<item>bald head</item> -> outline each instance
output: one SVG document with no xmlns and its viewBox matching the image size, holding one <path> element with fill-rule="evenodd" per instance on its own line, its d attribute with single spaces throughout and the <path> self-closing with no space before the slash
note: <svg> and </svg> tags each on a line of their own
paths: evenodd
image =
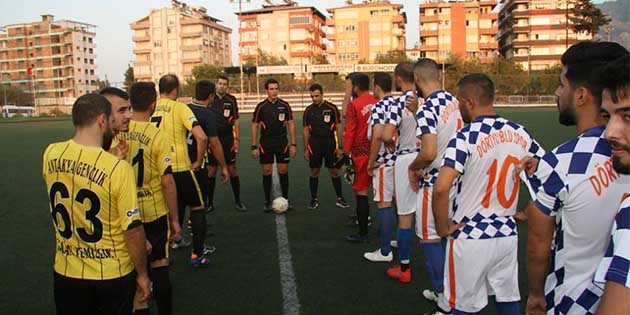
<svg viewBox="0 0 630 315">
<path fill-rule="evenodd" d="M 168 95 L 176 99 L 178 95 L 179 85 L 179 80 L 177 76 L 172 74 L 167 74 L 160 78 L 159 83 L 159 91 L 161 95 Z"/>
<path fill-rule="evenodd" d="M 433 60 L 429 58 L 420 58 L 413 67 L 414 75 L 416 79 L 416 83 L 439 82 L 439 72 L 437 63 Z"/>
<path fill-rule="evenodd" d="M 400 78 L 403 82 L 408 83 L 414 83 L 413 66 L 412 64 L 407 62 L 402 62 L 404 63 L 400 63 L 395 67 L 394 72 L 394 76 Z"/>
<path fill-rule="evenodd" d="M 481 73 L 473 73 L 465 76 L 458 82 L 457 86 L 458 90 L 457 95 L 465 98 L 473 100 L 480 106 L 493 106 L 495 95 L 495 89 L 494 84 L 490 78 L 486 75 Z"/>
</svg>

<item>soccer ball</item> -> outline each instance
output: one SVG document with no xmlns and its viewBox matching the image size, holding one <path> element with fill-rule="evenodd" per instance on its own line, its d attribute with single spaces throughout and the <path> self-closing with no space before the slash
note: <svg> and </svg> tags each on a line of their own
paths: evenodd
<svg viewBox="0 0 630 315">
<path fill-rule="evenodd" d="M 282 197 L 276 197 L 272 202 L 272 209 L 275 213 L 280 214 L 281 214 L 287 211 L 289 205 L 288 200 Z"/>
</svg>

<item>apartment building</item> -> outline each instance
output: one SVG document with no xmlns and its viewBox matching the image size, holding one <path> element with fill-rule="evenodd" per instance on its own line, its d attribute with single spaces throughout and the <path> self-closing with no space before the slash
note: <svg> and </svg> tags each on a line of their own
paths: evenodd
<svg viewBox="0 0 630 315">
<path fill-rule="evenodd" d="M 379 1 L 374 0 L 356 4 L 351 4 L 341 7 L 326 9 L 332 15 L 327 24 L 330 30 L 328 37 L 330 43 L 328 51 L 328 59 L 331 63 L 342 64 L 356 64 L 360 62 L 373 62 L 379 54 L 386 54 L 391 51 L 405 51 L 406 46 L 405 37 L 406 14 L 402 10 L 404 5 L 391 3 L 384 0 Z"/>
<path fill-rule="evenodd" d="M 499 6 L 499 24 L 500 32 L 497 37 L 499 42 L 500 52 L 507 57 L 511 57 L 522 65 L 525 69 L 534 70 L 544 69 L 559 63 L 561 55 L 565 52 L 567 48 L 578 41 L 591 39 L 591 36 L 584 34 L 575 34 L 567 23 L 567 19 L 571 14 L 572 5 L 570 1 L 562 0 L 504 0 Z"/>
<path fill-rule="evenodd" d="M 172 1 L 172 7 L 155 9 L 151 10 L 150 14 L 130 24 L 133 33 L 134 75 L 136 80 L 152 81 L 157 82 L 161 76 L 171 73 L 176 75 L 181 79 L 192 77 L 192 69 L 196 66 L 202 64 L 209 64 L 219 66 L 231 66 L 231 29 L 221 24 L 220 20 L 208 15 L 207 10 L 203 7 L 190 6 L 178 1 Z"/>
<path fill-rule="evenodd" d="M 456 1 L 420 3 L 420 19 L 421 56 L 433 59 L 440 63 L 445 61 L 453 54 L 465 60 L 469 58 L 478 58 L 481 62 L 490 61 L 498 54 L 498 44 L 494 38 L 498 32 L 498 14 L 493 10 L 497 3 L 495 0 L 488 1 Z"/>
<path fill-rule="evenodd" d="M 249 62 L 256 63 L 259 50 L 265 53 L 284 58 L 289 65 L 312 64 L 316 58 L 323 58 L 327 49 L 324 43 L 325 34 L 323 28 L 326 22 L 326 16 L 314 7 L 305 7 L 299 6 L 295 3 L 279 5 L 265 5 L 261 8 L 237 13 L 240 24 L 239 32 L 240 36 L 240 60 L 244 63 Z"/>
<path fill-rule="evenodd" d="M 22 89 L 32 97 L 26 104 L 44 105 L 48 104 L 67 105 L 72 104 L 72 99 L 86 93 L 97 90 L 95 29 L 96 25 L 67 20 L 56 21 L 52 15 L 42 15 L 40 21 L 7 25 L 3 26 L 4 32 L 0 34 L 0 76 L 3 84 Z"/>
</svg>

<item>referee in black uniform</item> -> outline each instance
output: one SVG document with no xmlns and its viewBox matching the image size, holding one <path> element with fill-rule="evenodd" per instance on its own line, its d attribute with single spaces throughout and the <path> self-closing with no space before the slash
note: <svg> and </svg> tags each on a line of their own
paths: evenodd
<svg viewBox="0 0 630 315">
<path fill-rule="evenodd" d="M 236 167 L 236 155 L 239 151 L 239 115 L 237 101 L 235 97 L 227 92 L 229 85 L 229 80 L 227 76 L 223 75 L 219 75 L 216 81 L 216 93 L 214 97 L 214 101 L 210 103 L 209 107 L 216 113 L 217 129 L 218 134 L 223 150 L 224 158 L 227 165 L 231 185 L 234 197 L 236 211 L 246 211 L 247 209 L 240 197 L 240 181 Z M 213 202 L 215 183 L 215 179 L 217 168 L 217 160 L 211 155 L 209 159 L 208 174 L 209 178 L 208 207 L 210 211 L 214 208 Z"/>
<path fill-rule="evenodd" d="M 203 80 L 196 83 L 195 90 L 195 96 L 192 102 L 188 105 L 198 121 L 208 138 L 208 148 L 221 167 L 223 183 L 226 183 L 228 179 L 228 173 L 221 144 L 218 137 L 217 131 L 216 116 L 214 112 L 207 107 L 213 100 L 215 91 L 215 86 L 211 81 Z M 194 172 L 197 181 L 200 187 L 202 195 L 205 199 L 208 194 L 209 183 L 207 166 L 204 160 L 200 169 Z M 187 140 L 189 154 L 192 164 L 196 159 L 196 153 L 197 147 L 195 139 L 189 134 Z M 199 244 L 203 244 L 206 233 L 206 222 L 200 222 L 200 228 L 204 233 L 197 233 L 193 234 L 193 239 L 197 237 L 202 237 L 199 241 Z M 215 251 L 213 247 L 204 247 L 204 252 L 210 252 Z M 180 224 L 183 219 L 183 214 L 180 214 Z"/>
<path fill-rule="evenodd" d="M 324 100 L 323 93 L 323 87 L 319 84 L 313 84 L 309 87 L 311 99 L 314 102 L 305 109 L 303 117 L 303 138 L 305 146 L 304 157 L 306 161 L 309 161 L 310 171 L 309 183 L 311 198 L 308 209 L 313 210 L 319 208 L 319 202 L 317 196 L 320 169 L 323 161 L 325 166 L 329 169 L 334 189 L 337 196 L 336 205 L 342 208 L 349 208 L 349 206 L 343 197 L 342 192 L 341 180 L 339 176 L 338 169 L 334 167 L 338 160 L 343 154 L 343 147 L 341 139 L 341 119 L 339 111 L 336 105 Z"/>
<path fill-rule="evenodd" d="M 259 158 L 262 167 L 263 175 L 263 185 L 265 197 L 264 211 L 269 212 L 271 209 L 272 164 L 276 161 L 282 193 L 283 197 L 288 200 L 288 188 L 289 184 L 288 169 L 288 165 L 290 158 L 295 156 L 296 152 L 296 132 L 290 105 L 285 101 L 278 98 L 279 84 L 277 80 L 270 78 L 264 84 L 268 97 L 257 105 L 253 116 L 252 131 L 252 158 Z M 260 140 L 258 144 L 256 142 L 259 126 L 261 130 L 260 135 Z M 290 144 L 287 140 L 287 126 L 289 130 Z"/>
</svg>

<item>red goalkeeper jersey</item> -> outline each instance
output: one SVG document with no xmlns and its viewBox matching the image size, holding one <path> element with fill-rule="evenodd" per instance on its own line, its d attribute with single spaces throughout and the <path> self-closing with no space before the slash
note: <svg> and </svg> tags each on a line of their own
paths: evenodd
<svg viewBox="0 0 630 315">
<path fill-rule="evenodd" d="M 352 101 L 346 111 L 345 119 L 346 123 L 344 134 L 344 151 L 349 152 L 354 156 L 369 156 L 370 142 L 367 136 L 368 123 L 371 107 L 379 101 L 373 95 L 368 92 L 365 92 Z"/>
</svg>

